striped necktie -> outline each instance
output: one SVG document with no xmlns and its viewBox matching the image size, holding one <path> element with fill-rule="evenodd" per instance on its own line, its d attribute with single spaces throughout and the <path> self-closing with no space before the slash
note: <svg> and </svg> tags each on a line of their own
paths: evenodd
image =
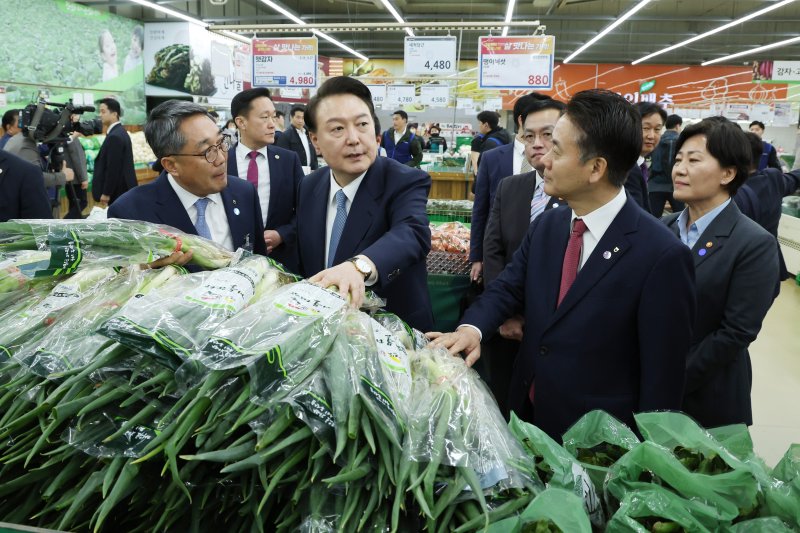
<svg viewBox="0 0 800 533">
<path fill-rule="evenodd" d="M 195 223 L 195 227 L 198 233 L 198 235 L 209 240 L 212 240 L 211 232 L 206 220 L 205 214 L 207 206 L 210 201 L 210 198 L 199 198 L 194 204 L 197 211 L 197 219 Z"/>
<path fill-rule="evenodd" d="M 533 168 L 525 156 L 523 156 L 522 162 L 520 170 L 520 173 L 526 173 L 530 172 L 534 169 Z"/>
<path fill-rule="evenodd" d="M 341 188 L 335 195 L 337 207 L 336 215 L 332 226 L 329 246 L 327 266 L 329 268 L 333 266 L 336 252 L 343 232 L 347 217 L 346 205 L 347 197 Z"/>
<path fill-rule="evenodd" d="M 536 185 L 533 197 L 532 196 L 530 215 L 530 222 L 533 222 L 546 208 L 550 199 L 549 195 L 544 192 L 544 181 L 539 181 Z"/>
</svg>

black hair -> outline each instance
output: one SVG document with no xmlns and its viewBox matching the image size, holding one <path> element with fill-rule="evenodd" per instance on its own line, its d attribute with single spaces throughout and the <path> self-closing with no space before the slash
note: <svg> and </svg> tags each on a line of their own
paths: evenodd
<svg viewBox="0 0 800 533">
<path fill-rule="evenodd" d="M 530 102 L 521 113 L 520 115 L 523 126 L 528 115 L 549 109 L 553 109 L 558 111 L 562 116 L 567 106 L 562 102 L 548 98 L 549 99 L 538 100 L 534 100 Z"/>
<path fill-rule="evenodd" d="M 759 126 L 762 130 L 765 130 L 765 124 L 762 122 L 757 120 L 750 123 L 749 127 L 751 127 L 755 125 Z"/>
<path fill-rule="evenodd" d="M 297 112 L 301 112 L 305 113 L 305 106 L 299 105 L 293 105 L 290 111 L 290 117 L 294 117 Z"/>
<path fill-rule="evenodd" d="M 713 120 L 706 119 L 685 128 L 681 133 L 676 144 L 676 154 L 689 138 L 699 135 L 706 136 L 706 148 L 710 155 L 716 159 L 722 168 L 735 167 L 736 174 L 732 181 L 723 186 L 731 196 L 735 195 L 738 189 L 748 177 L 750 165 L 752 161 L 752 151 L 749 139 L 738 125 L 722 117 L 714 117 Z"/>
<path fill-rule="evenodd" d="M 662 120 L 662 122 L 666 123 L 668 117 L 667 113 L 662 106 L 652 102 L 639 102 L 634 106 L 639 113 L 642 119 L 653 114 L 659 114 Z"/>
<path fill-rule="evenodd" d="M 377 115 L 373 114 L 373 120 L 375 128 L 375 132 L 376 136 L 377 137 L 381 136 L 382 132 L 381 131 L 381 125 Z"/>
<path fill-rule="evenodd" d="M 434 129 L 436 129 L 439 133 L 440 135 L 441 131 L 441 128 L 438 123 L 434 123 L 436 124 L 432 124 L 428 129 L 429 133 Z"/>
<path fill-rule="evenodd" d="M 285 117 L 285 113 L 282 111 L 276 110 L 275 114 L 277 118 L 280 118 Z"/>
<path fill-rule="evenodd" d="M 576 143 L 581 153 L 581 159 L 584 163 L 595 156 L 606 159 L 608 178 L 611 184 L 617 187 L 622 187 L 630 169 L 636 162 L 641 152 L 643 135 L 640 115 L 629 102 L 617 93 L 601 89 L 592 89 L 579 92 L 566 105 L 565 113 L 574 127 L 581 131 Z"/>
<path fill-rule="evenodd" d="M 209 110 L 209 115 L 211 115 L 215 120 L 215 121 L 219 119 L 219 115 L 217 111 L 213 109 Z"/>
<path fill-rule="evenodd" d="M 397 110 L 393 112 L 392 115 L 399 115 L 403 120 L 407 121 L 408 119 L 408 114 L 403 110 Z"/>
<path fill-rule="evenodd" d="M 269 89 L 265 88 L 254 88 L 242 91 L 235 95 L 231 101 L 231 113 L 234 118 L 241 116 L 246 116 L 249 112 L 252 106 L 252 101 L 256 99 L 256 98 L 265 97 L 271 100 L 271 93 Z"/>
<path fill-rule="evenodd" d="M 371 116 L 375 117 L 375 111 L 371 93 L 368 87 L 360 81 L 350 77 L 340 76 L 327 79 L 319 88 L 316 95 L 312 97 L 307 106 L 304 119 L 307 129 L 311 132 L 316 132 L 317 128 L 317 109 L 321 101 L 328 97 L 339 95 L 347 94 L 355 96 L 364 102 L 368 108 Z"/>
<path fill-rule="evenodd" d="M 120 117 L 122 116 L 122 110 L 119 101 L 113 98 L 108 97 L 101 99 L 96 102 L 98 109 L 101 104 L 105 104 L 109 111 L 115 113 Z"/>
<path fill-rule="evenodd" d="M 676 114 L 673 114 L 668 116 L 665 122 L 665 129 L 672 129 L 679 125 L 683 122 L 680 116 Z"/>
<path fill-rule="evenodd" d="M 4 132 L 15 123 L 18 118 L 20 111 L 19 109 L 8 109 L 2 116 L 2 128 Z"/>
<path fill-rule="evenodd" d="M 237 129 L 237 127 L 234 119 L 229 119 L 226 121 L 225 128 L 227 129 Z M 231 124 L 233 125 L 232 128 L 231 128 Z"/>
<path fill-rule="evenodd" d="M 499 122 L 499 116 L 496 112 L 492 111 L 481 111 L 477 116 L 477 120 L 487 124 L 493 129 L 497 127 Z"/>
<path fill-rule="evenodd" d="M 754 170 L 757 169 L 762 155 L 764 151 L 763 141 L 758 135 L 749 131 L 748 132 L 744 132 L 750 144 L 751 152 L 751 162 L 750 169 Z"/>
<path fill-rule="evenodd" d="M 533 103 L 537 101 L 550 100 L 551 98 L 536 92 L 532 92 L 528 94 L 521 96 L 515 103 L 512 110 L 515 131 L 517 131 L 523 112 Z"/>
</svg>

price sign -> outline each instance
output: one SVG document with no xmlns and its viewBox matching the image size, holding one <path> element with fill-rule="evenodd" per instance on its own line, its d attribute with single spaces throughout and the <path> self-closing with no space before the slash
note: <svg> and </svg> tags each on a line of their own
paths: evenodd
<svg viewBox="0 0 800 533">
<path fill-rule="evenodd" d="M 800 81 L 800 61 L 774 61 L 773 68 L 773 73 L 771 79 L 774 81 L 783 81 L 796 82 Z"/>
<path fill-rule="evenodd" d="M 415 87 L 412 85 L 388 85 L 387 90 L 385 104 L 390 105 L 396 105 L 401 106 L 413 104 L 416 100 L 415 91 Z"/>
<path fill-rule="evenodd" d="M 498 112 L 502 111 L 502 98 L 492 98 L 486 100 L 484 104 L 484 110 L 489 110 Z"/>
<path fill-rule="evenodd" d="M 405 37 L 404 68 L 406 74 L 421 75 L 433 75 L 452 74 L 457 72 L 456 56 L 457 48 L 456 37 Z"/>
<path fill-rule="evenodd" d="M 382 106 L 386 99 L 386 85 L 382 84 L 378 84 L 374 85 L 367 85 L 367 86 L 371 93 L 373 103 L 376 108 Z"/>
<path fill-rule="evenodd" d="M 261 86 L 285 88 L 298 88 L 315 87 L 317 80 L 317 65 L 318 43 L 316 36 L 309 38 L 281 38 L 253 39 L 253 86 Z"/>
<path fill-rule="evenodd" d="M 450 86 L 437 86 L 423 85 L 421 88 L 420 103 L 433 107 L 448 107 L 449 99 Z"/>
<path fill-rule="evenodd" d="M 552 89 L 553 56 L 555 38 L 551 36 L 511 37 L 490 37 L 479 37 L 479 88 L 484 89 Z"/>
<path fill-rule="evenodd" d="M 465 110 L 472 110 L 474 107 L 474 102 L 472 98 L 457 98 L 457 108 Z"/>
</svg>

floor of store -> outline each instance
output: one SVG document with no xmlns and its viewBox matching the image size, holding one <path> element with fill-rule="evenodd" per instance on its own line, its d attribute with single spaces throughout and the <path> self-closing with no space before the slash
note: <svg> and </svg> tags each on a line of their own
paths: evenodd
<svg viewBox="0 0 800 533">
<path fill-rule="evenodd" d="M 756 451 L 770 466 L 774 466 L 784 454 L 791 443 L 800 443 L 800 323 L 800 288 L 794 280 L 786 280 L 782 285 L 780 294 L 769 311 L 757 340 L 750 347 L 753 372 L 752 401 L 754 425 L 750 428 Z"/>
</svg>

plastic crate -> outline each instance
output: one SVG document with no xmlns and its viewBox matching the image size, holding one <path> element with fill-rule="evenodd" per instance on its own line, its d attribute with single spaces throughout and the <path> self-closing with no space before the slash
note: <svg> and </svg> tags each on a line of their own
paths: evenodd
<svg viewBox="0 0 800 533">
<path fill-rule="evenodd" d="M 469 275 L 428 274 L 428 288 L 434 316 L 434 330 L 444 332 L 453 331 L 458 324 L 460 316 L 460 303 L 470 286 Z"/>
</svg>

